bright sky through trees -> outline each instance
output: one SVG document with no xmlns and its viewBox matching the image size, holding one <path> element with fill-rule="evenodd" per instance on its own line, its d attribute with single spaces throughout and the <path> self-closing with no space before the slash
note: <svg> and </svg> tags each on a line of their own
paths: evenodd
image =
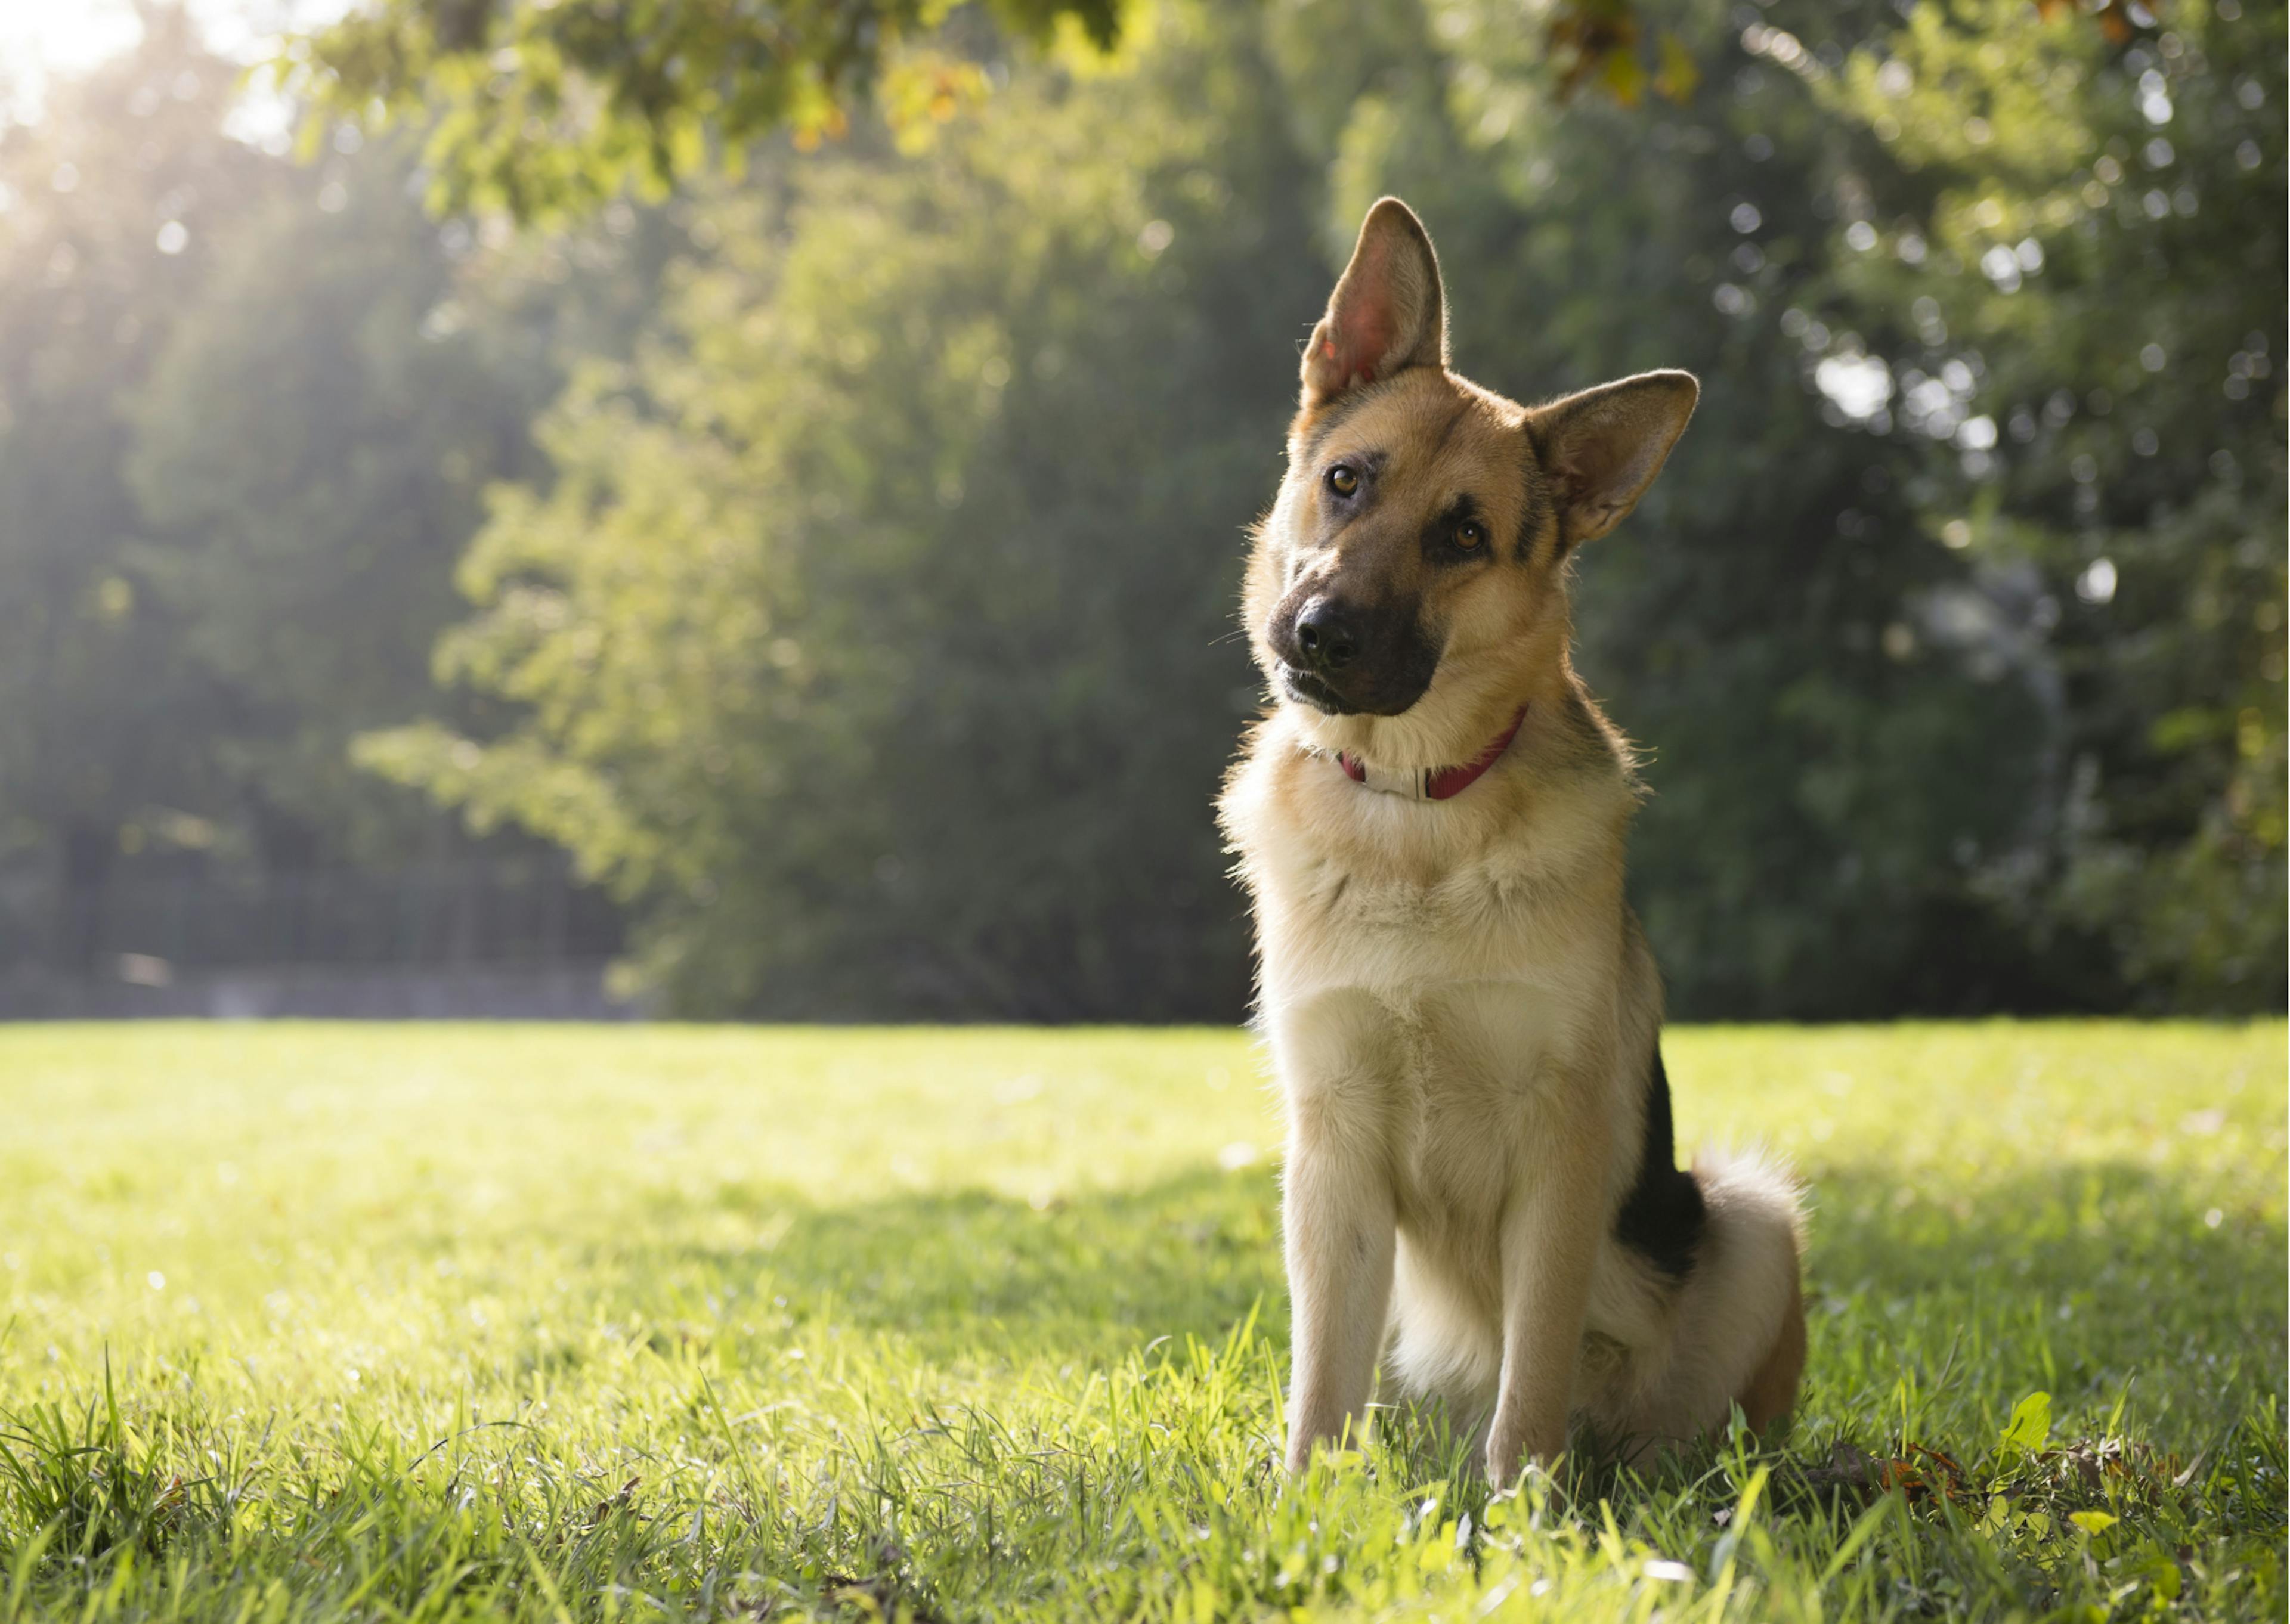
<svg viewBox="0 0 2290 1624">
<path fill-rule="evenodd" d="M 38 116 L 49 74 L 77 74 L 135 44 L 144 31 L 132 0 L 0 0 L 0 109 L 9 118 L 29 119 Z M 253 60 L 267 39 L 292 27 L 308 27 L 325 20 L 345 10 L 344 0 L 183 0 L 213 49 L 232 59 Z"/>
<path fill-rule="evenodd" d="M 84 0 L 84 4 L 60 7 L 44 0 L 0 0 L 0 56 L 12 77 L 29 76 L 52 69 L 68 71 L 85 68 L 133 44 L 142 30 L 129 0 Z"/>
</svg>

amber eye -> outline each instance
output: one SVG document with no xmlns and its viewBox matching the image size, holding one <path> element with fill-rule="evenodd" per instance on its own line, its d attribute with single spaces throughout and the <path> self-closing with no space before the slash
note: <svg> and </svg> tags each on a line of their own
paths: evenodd
<svg viewBox="0 0 2290 1624">
<path fill-rule="evenodd" d="M 1483 527 L 1476 522 L 1467 522 L 1458 527 L 1454 534 L 1454 544 L 1465 551 L 1476 550 L 1484 544 L 1486 539 L 1486 534 Z"/>
<path fill-rule="evenodd" d="M 1356 493 L 1360 483 L 1357 472 L 1348 465 L 1338 465 L 1330 469 L 1326 476 L 1328 484 L 1337 494 L 1347 497 Z"/>
</svg>

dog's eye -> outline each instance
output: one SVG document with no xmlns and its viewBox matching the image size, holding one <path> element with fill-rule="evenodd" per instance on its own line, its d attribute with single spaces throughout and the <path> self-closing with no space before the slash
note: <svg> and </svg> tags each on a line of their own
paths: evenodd
<svg viewBox="0 0 2290 1624">
<path fill-rule="evenodd" d="M 1454 544 L 1464 551 L 1475 551 L 1486 541 L 1486 532 L 1477 522 L 1466 522 L 1458 527 L 1454 533 Z"/>
<path fill-rule="evenodd" d="M 1358 473 L 1348 465 L 1337 465 L 1329 470 L 1326 477 L 1329 487 L 1341 496 L 1350 496 L 1356 492 L 1360 484 Z"/>
</svg>

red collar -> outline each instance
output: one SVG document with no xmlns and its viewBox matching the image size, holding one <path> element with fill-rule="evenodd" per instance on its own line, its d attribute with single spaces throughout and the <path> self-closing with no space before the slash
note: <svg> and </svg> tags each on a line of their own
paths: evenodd
<svg viewBox="0 0 2290 1624">
<path fill-rule="evenodd" d="M 1395 773 L 1373 768 L 1349 753 L 1337 753 L 1333 758 L 1343 772 L 1356 782 L 1373 789 L 1420 800 L 1440 801 L 1452 798 L 1474 783 L 1504 754 L 1521 727 L 1528 708 L 1522 705 L 1504 731 L 1469 764 Z"/>
</svg>

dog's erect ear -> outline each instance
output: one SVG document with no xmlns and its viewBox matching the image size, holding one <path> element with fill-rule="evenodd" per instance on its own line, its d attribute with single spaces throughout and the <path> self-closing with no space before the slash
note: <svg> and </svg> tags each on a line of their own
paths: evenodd
<svg viewBox="0 0 2290 1624">
<path fill-rule="evenodd" d="M 1387 196 L 1373 205 L 1364 221 L 1352 257 L 1306 348 L 1301 369 L 1303 405 L 1309 410 L 1325 405 L 1354 387 L 1383 379 L 1411 366 L 1444 364 L 1446 352 L 1444 299 L 1437 259 L 1429 237 L 1416 216 L 1401 200 Z"/>
<path fill-rule="evenodd" d="M 1648 372 L 1591 388 L 1538 408 L 1528 416 L 1528 427 L 1556 489 L 1563 543 L 1569 547 L 1605 535 L 1627 516 L 1655 478 L 1693 412 L 1699 395 L 1698 380 L 1683 371 L 1666 370 Z"/>
</svg>

